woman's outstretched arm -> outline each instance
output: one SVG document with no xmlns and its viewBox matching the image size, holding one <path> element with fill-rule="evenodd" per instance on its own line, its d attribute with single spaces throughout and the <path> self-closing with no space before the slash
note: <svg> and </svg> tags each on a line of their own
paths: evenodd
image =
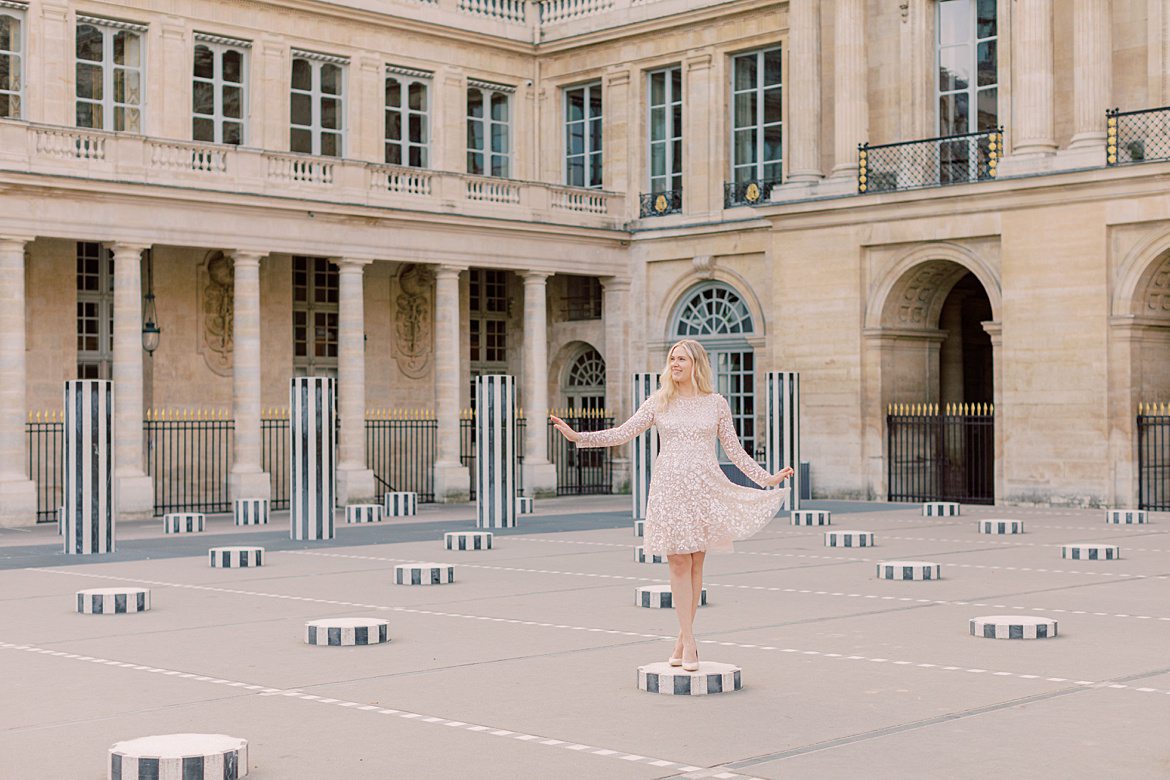
<svg viewBox="0 0 1170 780">
<path fill-rule="evenodd" d="M 620 445 L 630 441 L 648 429 L 654 423 L 654 399 L 646 399 L 639 408 L 636 413 L 620 426 L 600 431 L 590 432 L 576 432 L 558 418 L 553 419 L 558 430 L 570 440 L 575 442 L 578 448 L 609 447 Z"/>
<path fill-rule="evenodd" d="M 778 484 L 792 474 L 792 469 L 787 468 L 772 476 L 764 469 L 745 451 L 735 430 L 730 407 L 726 399 L 721 397 L 719 407 L 718 438 L 729 458 L 744 474 L 762 487 L 771 487 Z"/>
</svg>

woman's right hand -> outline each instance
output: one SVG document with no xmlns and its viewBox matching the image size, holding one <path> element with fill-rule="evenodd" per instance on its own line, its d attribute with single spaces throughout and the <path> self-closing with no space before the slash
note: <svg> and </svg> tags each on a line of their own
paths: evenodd
<svg viewBox="0 0 1170 780">
<path fill-rule="evenodd" d="M 569 441 L 575 443 L 581 438 L 581 434 L 574 430 L 559 417 L 550 414 L 550 418 L 553 422 L 556 429 Z"/>
</svg>

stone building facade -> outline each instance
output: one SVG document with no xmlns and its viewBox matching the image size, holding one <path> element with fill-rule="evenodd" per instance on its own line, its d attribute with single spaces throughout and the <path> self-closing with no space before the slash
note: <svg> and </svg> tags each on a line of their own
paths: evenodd
<svg viewBox="0 0 1170 780">
<path fill-rule="evenodd" d="M 235 421 L 231 493 L 264 493 L 258 434 L 265 409 L 286 405 L 289 376 L 324 372 L 339 378 L 340 497 L 355 501 L 377 491 L 362 449 L 366 408 L 427 408 L 438 422 L 435 489 L 439 501 L 467 495 L 467 469 L 459 463 L 459 417 L 477 372 L 515 373 L 527 418 L 543 421 L 549 408 L 602 406 L 626 416 L 630 372 L 659 369 L 671 341 L 692 334 L 710 346 L 746 445 L 758 447 L 765 371 L 801 372 L 803 457 L 810 462 L 815 497 L 884 498 L 889 491 L 887 412 L 895 404 L 978 404 L 994 410 L 994 500 L 1010 503 L 1135 504 L 1137 495 L 1137 405 L 1170 396 L 1170 123 L 1119 151 L 1105 112 L 1170 105 L 1170 4 L 1165 0 L 730 0 L 429 0 L 248 2 L 199 0 L 177 7 L 152 1 L 0 0 L 0 517 L 30 523 L 37 502 L 26 459 L 28 415 L 59 407 L 62 381 L 79 376 L 112 377 L 117 389 L 117 475 L 124 514 L 150 514 L 152 484 L 141 446 L 143 420 L 153 408 L 211 409 Z M 525 490 L 542 494 L 556 488 L 539 424 L 526 439 Z M 157 350 L 143 351 L 144 304 L 162 327 Z"/>
</svg>

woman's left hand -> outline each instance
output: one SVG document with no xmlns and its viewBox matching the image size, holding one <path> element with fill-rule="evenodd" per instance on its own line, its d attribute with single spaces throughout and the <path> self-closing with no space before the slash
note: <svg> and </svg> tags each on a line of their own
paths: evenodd
<svg viewBox="0 0 1170 780">
<path fill-rule="evenodd" d="M 786 480 L 794 475 L 794 471 L 791 467 L 787 467 L 771 476 L 767 481 L 768 486 L 775 486 Z"/>
</svg>

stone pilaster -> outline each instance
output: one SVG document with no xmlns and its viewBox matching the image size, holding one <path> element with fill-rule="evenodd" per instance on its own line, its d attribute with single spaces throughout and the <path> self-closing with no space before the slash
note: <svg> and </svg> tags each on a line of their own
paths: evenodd
<svg viewBox="0 0 1170 780">
<path fill-rule="evenodd" d="M 233 464 L 229 478 L 229 494 L 232 499 L 270 498 L 271 493 L 270 476 L 261 469 L 261 320 L 259 271 L 263 254 L 255 252 L 235 251 L 230 253 L 234 267 L 233 330 L 233 395 L 234 449 Z"/>
<path fill-rule="evenodd" d="M 354 99 L 350 100 L 347 110 L 350 131 L 347 149 L 347 157 L 379 163 L 384 162 L 384 102 L 385 68 L 384 59 L 379 55 L 368 53 L 358 58 L 353 68 L 356 77 L 353 91 Z"/>
<path fill-rule="evenodd" d="M 467 171 L 466 162 L 467 140 L 466 120 L 467 82 L 463 71 L 445 65 L 436 72 L 431 93 L 433 112 L 431 117 L 433 142 L 431 151 L 432 167 L 438 170 L 461 172 Z"/>
<path fill-rule="evenodd" d="M 717 207 L 712 199 L 716 189 L 721 191 L 722 185 L 718 155 L 712 153 L 713 123 L 713 113 L 695 109 L 700 107 L 713 105 L 711 91 L 714 78 L 712 72 L 713 56 L 710 52 L 703 52 L 685 59 L 684 106 L 689 106 L 695 121 L 689 122 L 683 141 L 687 161 L 683 169 L 683 213 L 690 215 L 709 213 Z M 717 206 L 722 207 L 721 196 Z"/>
<path fill-rule="evenodd" d="M 603 112 L 603 127 L 605 155 L 603 177 L 604 189 L 613 192 L 630 192 L 630 172 L 631 157 L 636 157 L 636 147 L 631 150 L 630 137 L 631 122 L 630 107 L 630 97 L 631 89 L 631 72 L 627 69 L 608 72 L 605 77 L 606 88 Z M 636 201 L 634 197 L 628 197 L 627 201 Z"/>
<path fill-rule="evenodd" d="M 820 0 L 790 0 L 789 10 L 788 124 L 788 159 L 786 167 L 786 184 L 806 186 L 823 178 L 820 141 L 821 127 L 821 23 Z"/>
<path fill-rule="evenodd" d="M 865 0 L 836 0 L 834 51 L 835 70 L 834 75 L 835 103 L 834 126 L 834 164 L 831 176 L 835 180 L 846 181 L 851 188 L 856 177 L 857 163 L 857 146 L 865 141 L 868 134 L 868 115 Z"/>
<path fill-rule="evenodd" d="M 464 381 L 460 364 L 460 319 L 459 276 L 465 267 L 441 264 L 435 271 L 435 393 L 437 424 L 438 457 L 434 467 L 435 499 L 439 502 L 464 501 L 469 497 L 469 471 L 460 461 L 460 433 L 459 400 Z"/>
<path fill-rule="evenodd" d="M 114 259 L 114 345 L 113 368 L 115 421 L 115 476 L 117 496 L 116 501 L 120 518 L 147 518 L 153 515 L 154 500 L 152 479 L 144 473 L 143 417 L 144 413 L 143 377 L 141 256 L 146 247 L 139 244 L 117 243 L 110 246 Z"/>
<path fill-rule="evenodd" d="M 556 467 L 548 460 L 547 441 L 548 393 L 547 304 L 547 272 L 532 271 L 521 274 L 524 284 L 524 336 L 522 405 L 526 421 L 523 464 L 525 494 L 538 497 L 555 495 L 557 486 Z"/>
<path fill-rule="evenodd" d="M 1074 134 L 1069 148 L 1087 148 L 1093 150 L 1098 164 L 1102 161 L 1106 135 L 1105 112 L 1110 106 L 1112 60 L 1110 6 L 1109 0 L 1075 0 L 1073 15 L 1074 45 Z"/>
<path fill-rule="evenodd" d="M 265 37 L 253 51 L 261 60 L 254 69 L 263 75 L 259 82 L 250 82 L 253 117 L 263 118 L 248 129 L 249 143 L 269 150 L 288 151 L 290 144 L 289 122 L 289 102 L 290 60 L 287 54 L 287 44 L 281 39 Z"/>
<path fill-rule="evenodd" d="M 365 503 L 373 500 L 376 494 L 373 471 L 367 467 L 365 455 L 365 354 L 364 331 L 364 267 L 369 264 L 369 260 L 339 259 L 334 261 L 339 269 L 338 371 L 340 427 L 339 460 L 337 471 L 337 489 L 339 503 Z"/>
<path fill-rule="evenodd" d="M 74 81 L 72 74 L 75 31 L 70 27 L 70 4 L 61 0 L 43 0 L 33 5 L 29 17 L 34 27 L 31 35 L 27 36 L 25 66 L 27 73 L 37 73 L 40 78 L 26 78 L 28 103 L 23 112 L 23 119 L 52 125 L 75 126 L 74 99 L 68 88 Z M 30 18 L 39 13 L 39 20 Z"/>
<path fill-rule="evenodd" d="M 147 51 L 148 58 L 159 62 L 158 77 L 146 80 L 150 91 L 146 132 L 166 138 L 189 140 L 192 136 L 191 114 L 192 94 L 192 68 L 193 48 L 183 18 L 167 17 L 159 26 L 157 52 Z"/>
<path fill-rule="evenodd" d="M 25 245 L 32 238 L 0 237 L 0 526 L 29 526 L 35 524 L 37 507 L 36 484 L 25 474 L 26 364 L 25 316 Z"/>
</svg>

